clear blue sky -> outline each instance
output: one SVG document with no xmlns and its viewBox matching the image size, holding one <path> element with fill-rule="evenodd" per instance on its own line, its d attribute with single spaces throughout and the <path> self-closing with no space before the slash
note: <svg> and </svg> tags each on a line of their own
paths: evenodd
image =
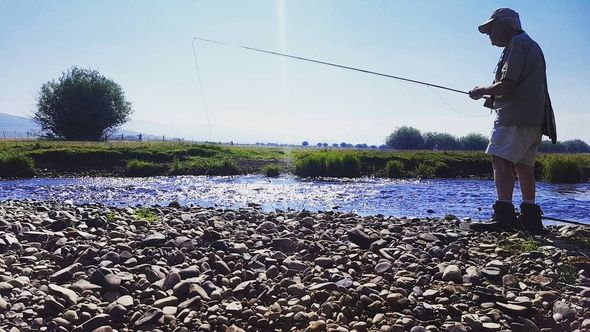
<svg viewBox="0 0 590 332">
<path fill-rule="evenodd" d="M 467 90 L 476 85 L 490 83 L 501 49 L 491 46 L 487 37 L 478 33 L 477 25 L 485 20 L 496 7 L 511 7 L 520 13 L 524 29 L 541 45 L 547 58 L 549 87 L 555 109 L 560 140 L 580 138 L 590 143 L 590 92 L 590 1 L 305 1 L 31 1 L 0 1 L 0 112 L 28 116 L 34 114 L 36 97 L 40 86 L 73 65 L 96 69 L 122 86 L 135 111 L 133 118 L 171 124 L 193 124 L 200 130 L 194 135 L 206 140 L 209 134 L 198 125 L 207 123 L 205 110 L 196 79 L 191 39 L 198 36 L 355 66 Z M 426 131 L 446 132 L 459 136 L 472 132 L 489 133 L 494 118 L 479 103 L 459 94 L 437 91 L 445 102 L 429 88 L 389 79 L 210 44 L 197 43 L 197 53 L 212 125 L 252 131 L 251 141 L 273 141 L 299 143 L 303 140 L 379 144 L 397 127 L 407 125 Z M 222 141 L 233 137 L 217 137 L 214 129 L 213 138 Z"/>
</svg>

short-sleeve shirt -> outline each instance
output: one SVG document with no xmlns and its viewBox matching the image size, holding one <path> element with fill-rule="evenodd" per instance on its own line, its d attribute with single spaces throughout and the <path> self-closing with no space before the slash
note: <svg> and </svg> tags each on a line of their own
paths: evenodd
<svg viewBox="0 0 590 332">
<path fill-rule="evenodd" d="M 496 71 L 495 82 L 507 79 L 514 81 L 516 85 L 515 89 L 508 94 L 495 97 L 494 105 L 497 115 L 494 123 L 496 127 L 500 126 L 539 127 L 543 125 L 545 109 L 545 64 L 541 49 L 536 42 L 529 37 L 524 31 L 513 37 L 504 50 Z"/>
</svg>

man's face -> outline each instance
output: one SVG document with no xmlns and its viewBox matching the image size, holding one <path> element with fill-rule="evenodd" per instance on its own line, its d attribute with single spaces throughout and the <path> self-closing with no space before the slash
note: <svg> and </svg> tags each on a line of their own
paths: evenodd
<svg viewBox="0 0 590 332">
<path fill-rule="evenodd" d="M 489 37 L 492 45 L 500 47 L 504 47 L 508 44 L 509 40 L 508 35 L 509 30 L 505 24 L 498 20 L 491 23 L 491 28 L 487 34 Z"/>
</svg>

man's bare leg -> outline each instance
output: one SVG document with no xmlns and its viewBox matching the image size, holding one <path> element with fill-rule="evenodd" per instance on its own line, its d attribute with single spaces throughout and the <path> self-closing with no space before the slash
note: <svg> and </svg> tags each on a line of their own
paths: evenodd
<svg viewBox="0 0 590 332">
<path fill-rule="evenodd" d="M 492 163 L 494 174 L 494 180 L 496 188 L 497 196 L 497 200 L 502 201 L 511 202 L 512 200 L 515 180 L 514 171 L 514 167 L 513 163 L 507 160 L 497 156 L 492 156 Z"/>
<path fill-rule="evenodd" d="M 519 163 L 517 163 L 514 167 L 517 176 L 519 181 L 522 195 L 522 201 L 529 203 L 535 203 L 535 186 L 536 184 L 534 174 L 534 167 Z"/>
</svg>

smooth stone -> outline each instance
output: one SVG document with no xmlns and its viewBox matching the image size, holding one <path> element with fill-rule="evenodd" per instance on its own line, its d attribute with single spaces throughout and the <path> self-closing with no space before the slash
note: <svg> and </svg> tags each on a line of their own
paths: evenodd
<svg viewBox="0 0 590 332">
<path fill-rule="evenodd" d="M 50 294 L 61 298 L 65 300 L 68 305 L 72 305 L 77 303 L 78 301 L 78 296 L 73 290 L 62 287 L 54 284 L 51 284 L 48 286 Z"/>
<path fill-rule="evenodd" d="M 134 300 L 133 302 L 133 297 L 129 295 L 123 295 L 116 300 L 116 304 L 117 303 L 125 307 L 129 307 L 133 306 Z"/>
<path fill-rule="evenodd" d="M 376 264 L 374 269 L 375 273 L 379 274 L 383 274 L 389 271 L 393 268 L 393 264 L 389 261 L 382 261 L 377 264 Z"/>
<path fill-rule="evenodd" d="M 134 323 L 135 327 L 139 327 L 143 325 L 151 324 L 155 324 L 163 315 L 163 313 L 161 309 L 157 308 L 152 308 L 148 310 Z"/>
<path fill-rule="evenodd" d="M 442 278 L 445 281 L 453 281 L 457 283 L 461 283 L 462 281 L 462 276 L 460 268 L 456 265 L 452 264 L 447 266 L 444 270 Z"/>
</svg>

